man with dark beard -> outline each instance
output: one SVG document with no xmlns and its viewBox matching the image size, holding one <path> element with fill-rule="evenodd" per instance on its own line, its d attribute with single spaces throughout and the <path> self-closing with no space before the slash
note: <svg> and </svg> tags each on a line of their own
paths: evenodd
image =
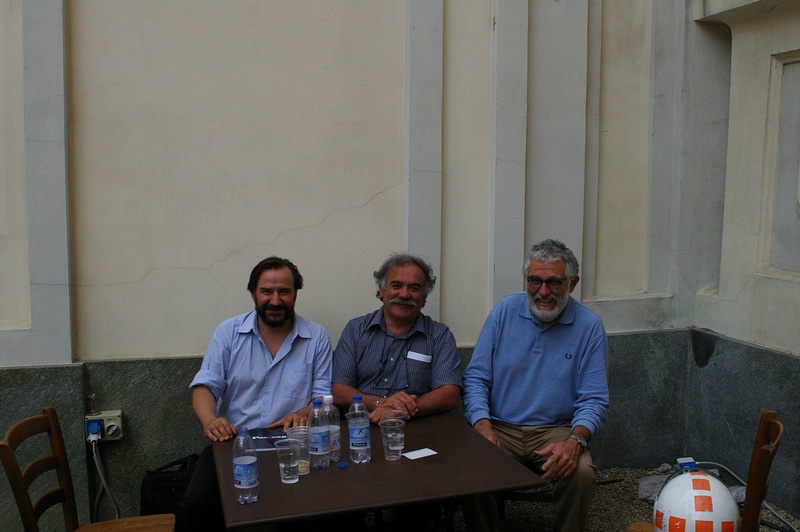
<svg viewBox="0 0 800 532">
<path fill-rule="evenodd" d="M 329 394 L 332 363 L 331 343 L 327 331 L 320 325 L 295 314 L 294 309 L 298 291 L 303 287 L 303 279 L 296 266 L 290 260 L 270 256 L 257 264 L 251 272 L 247 288 L 255 305 L 255 310 L 226 320 L 217 327 L 208 346 L 200 369 L 191 383 L 193 409 L 206 438 L 212 441 L 227 440 L 236 436 L 238 428 L 286 428 L 306 424 L 313 399 Z M 189 530 L 224 530 L 211 444 L 201 454 L 178 516 L 178 528 Z"/>
<path fill-rule="evenodd" d="M 579 281 L 579 266 L 574 254 L 560 241 L 546 240 L 533 246 L 526 256 L 523 271 L 528 290 L 504 298 L 496 305 L 485 322 L 464 375 L 465 416 L 476 431 L 554 483 L 553 499 L 555 508 L 554 530 L 585 531 L 590 502 L 596 485 L 595 470 L 587 444 L 606 419 L 609 407 L 607 338 L 600 317 L 570 296 Z M 495 513 L 485 498 L 482 510 L 472 518 L 474 529 L 493 530 Z"/>
<path fill-rule="evenodd" d="M 378 286 L 376 297 L 384 303 L 380 309 L 352 320 L 345 326 L 335 351 L 332 384 L 335 405 L 344 408 L 351 406 L 353 395 L 362 395 L 372 422 L 377 423 L 386 410 L 401 410 L 406 412 L 407 419 L 450 410 L 458 406 L 461 390 L 461 370 L 454 337 L 449 328 L 421 313 L 428 295 L 433 288 L 436 280 L 429 265 L 419 257 L 407 254 L 392 254 L 373 275 Z"/>
</svg>

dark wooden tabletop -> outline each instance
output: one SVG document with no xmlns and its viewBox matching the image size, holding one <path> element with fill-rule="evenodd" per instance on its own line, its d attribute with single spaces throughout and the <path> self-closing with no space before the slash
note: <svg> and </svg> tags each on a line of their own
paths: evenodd
<svg viewBox="0 0 800 532">
<path fill-rule="evenodd" d="M 404 453 L 424 448 L 435 450 L 435 455 L 413 460 L 404 457 L 397 461 L 384 460 L 380 431 L 374 424 L 371 429 L 372 461 L 366 464 L 350 463 L 346 422 L 342 422 L 342 442 L 341 461 L 349 462 L 349 468 L 340 469 L 333 463 L 328 469 L 313 470 L 294 484 L 283 484 L 280 480 L 275 451 L 259 451 L 259 499 L 256 503 L 241 505 L 237 503 L 232 477 L 232 440 L 214 443 L 214 454 L 226 524 L 230 528 L 298 519 L 314 518 L 346 512 L 370 510 L 429 501 L 438 501 L 472 495 L 533 487 L 545 484 L 541 478 L 474 431 L 463 418 L 447 413 L 409 421 L 406 426 Z"/>
</svg>

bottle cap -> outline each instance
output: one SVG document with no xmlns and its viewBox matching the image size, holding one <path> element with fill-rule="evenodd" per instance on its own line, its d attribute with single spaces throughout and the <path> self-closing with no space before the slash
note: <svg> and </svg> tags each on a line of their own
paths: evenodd
<svg viewBox="0 0 800 532">
<path fill-rule="evenodd" d="M 338 463 L 338 468 L 341 469 L 347 469 L 349 466 L 348 462 L 343 461 Z"/>
<path fill-rule="evenodd" d="M 314 399 L 313 402 L 313 406 L 315 407 L 319 407 L 323 404 L 322 403 L 320 399 Z"/>
</svg>

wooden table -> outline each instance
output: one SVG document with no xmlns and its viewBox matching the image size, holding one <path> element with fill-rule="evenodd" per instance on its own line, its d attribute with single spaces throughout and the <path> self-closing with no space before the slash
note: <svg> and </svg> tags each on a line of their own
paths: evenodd
<svg viewBox="0 0 800 532">
<path fill-rule="evenodd" d="M 404 457 L 397 461 L 385 461 L 378 426 L 371 426 L 372 461 L 366 464 L 349 463 L 348 469 L 339 469 L 335 463 L 325 470 L 313 470 L 294 484 L 283 484 L 280 480 L 275 451 L 259 451 L 259 499 L 256 503 L 241 505 L 237 503 L 232 476 L 232 440 L 214 443 L 214 455 L 226 525 L 229 529 L 259 524 L 327 516 L 346 512 L 371 510 L 423 502 L 440 501 L 473 495 L 528 488 L 545 484 L 541 478 L 474 431 L 462 418 L 448 413 L 409 421 L 406 426 L 404 453 L 424 448 L 433 449 L 438 454 L 414 460 Z M 346 424 L 343 420 L 341 460 L 349 462 L 349 446 Z"/>
</svg>

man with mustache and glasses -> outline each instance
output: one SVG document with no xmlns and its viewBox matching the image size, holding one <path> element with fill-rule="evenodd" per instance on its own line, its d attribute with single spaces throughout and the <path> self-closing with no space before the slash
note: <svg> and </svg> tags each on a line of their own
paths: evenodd
<svg viewBox="0 0 800 532">
<path fill-rule="evenodd" d="M 373 275 L 378 286 L 376 297 L 384 303 L 380 309 L 352 320 L 345 326 L 335 351 L 332 384 L 335 405 L 344 408 L 351 406 L 353 395 L 362 395 L 372 422 L 377 423 L 386 410 L 401 410 L 406 412 L 407 419 L 450 410 L 458 406 L 461 393 L 461 370 L 454 337 L 448 327 L 422 314 L 427 296 L 434 287 L 436 280 L 429 265 L 419 257 L 407 254 L 392 254 Z"/>
<path fill-rule="evenodd" d="M 555 512 L 553 530 L 585 531 L 590 503 L 596 484 L 595 470 L 587 444 L 604 423 L 609 409 L 607 337 L 600 317 L 570 296 L 579 281 L 579 266 L 574 254 L 561 242 L 550 239 L 534 245 L 526 255 L 523 271 L 527 291 L 504 297 L 492 310 L 481 331 L 470 362 L 464 374 L 465 415 L 476 431 L 554 483 L 553 499 Z M 494 530 L 496 511 L 490 498 L 481 498 L 472 520 L 475 530 Z"/>
<path fill-rule="evenodd" d="M 254 310 L 222 322 L 215 331 L 206 352 L 200 369 L 191 383 L 193 409 L 206 438 L 212 441 L 227 440 L 236 436 L 238 428 L 286 428 L 306 424 L 313 399 L 329 394 L 332 365 L 332 351 L 329 335 L 323 326 L 295 314 L 294 309 L 298 292 L 303 286 L 303 277 L 290 260 L 272 256 L 260 261 L 251 272 L 247 288 L 254 303 Z M 178 529 L 195 530 L 223 530 L 224 526 L 211 445 L 201 454 L 178 516 Z"/>
</svg>

